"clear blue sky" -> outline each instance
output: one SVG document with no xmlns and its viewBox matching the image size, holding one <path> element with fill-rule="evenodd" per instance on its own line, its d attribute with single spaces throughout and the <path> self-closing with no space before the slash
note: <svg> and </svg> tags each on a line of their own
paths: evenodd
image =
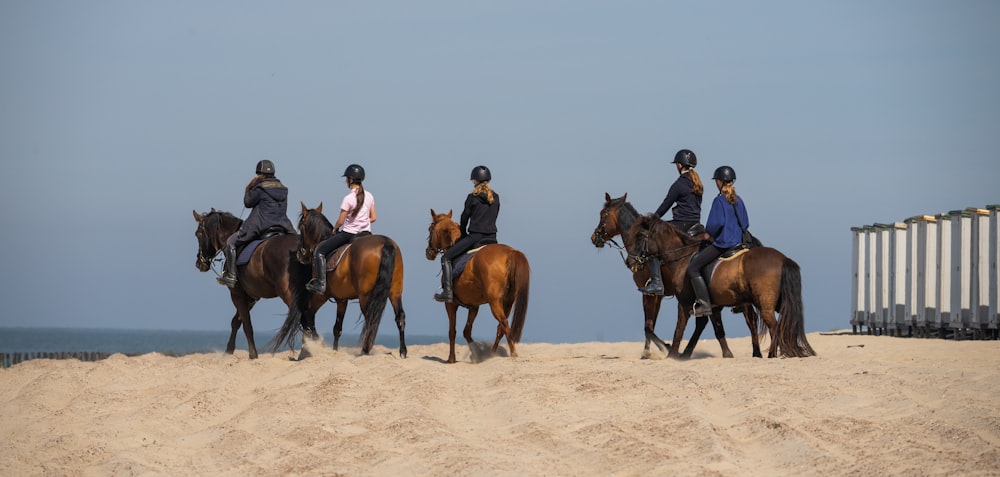
<svg viewBox="0 0 1000 477">
<path fill-rule="evenodd" d="M 473 165 L 488 164 L 503 202 L 499 239 L 525 251 L 534 269 L 525 341 L 642 340 L 641 302 L 617 253 L 589 244 L 605 193 L 628 196 L 641 213 L 654 211 L 676 175 L 670 159 L 680 147 L 695 150 L 703 178 L 721 164 L 734 166 L 755 234 L 802 266 L 807 332 L 850 327 L 851 227 L 1000 202 L 1000 27 L 1000 3 L 988 1 L 685 2 L 585 1 L 162 2 L 41 0 L 0 2 L 0 159 L 3 169 L 0 326 L 226 330 L 233 311 L 226 289 L 195 268 L 194 210 L 223 209 L 243 216 L 242 194 L 258 159 L 272 159 L 290 192 L 289 216 L 295 222 L 300 203 L 336 205 L 346 192 L 340 176 L 348 163 L 363 164 L 380 213 L 375 230 L 400 242 L 406 263 L 405 301 L 409 334 L 446 334 L 444 307 L 432 300 L 440 266 L 423 258 L 430 209 L 461 209 Z M 284 304 L 271 299 L 254 310 L 257 330 L 276 329 L 284 319 Z M 677 302 L 668 300 L 656 330 L 670 337 Z M 746 336 L 742 317 L 724 314 L 729 336 Z M 484 312 L 475 327 L 476 336 L 492 336 L 495 322 Z M 327 306 L 317 318 L 321 329 L 332 328 L 334 306 Z M 357 305 L 351 305 L 346 332 L 356 333 Z M 384 321 L 380 334 L 396 334 L 390 321 Z"/>
</svg>

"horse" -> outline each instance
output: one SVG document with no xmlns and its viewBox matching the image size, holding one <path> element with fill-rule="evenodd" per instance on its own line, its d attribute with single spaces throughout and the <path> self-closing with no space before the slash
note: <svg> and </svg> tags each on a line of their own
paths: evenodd
<svg viewBox="0 0 1000 477">
<path fill-rule="evenodd" d="M 284 234 L 264 240 L 255 249 L 248 264 L 237 268 L 238 283 L 236 287 L 230 289 L 231 299 L 237 311 L 231 321 L 231 333 L 226 349 L 226 354 L 234 354 L 237 331 L 242 325 L 248 344 L 249 359 L 257 359 L 258 355 L 254 339 L 250 311 L 260 298 L 280 297 L 290 309 L 298 309 L 304 305 L 295 296 L 294 290 L 303 285 L 308 278 L 309 269 L 301 266 L 292 258 L 297 251 L 299 239 L 296 234 Z M 242 220 L 227 212 L 216 211 L 213 207 L 209 213 L 192 212 L 198 225 L 195 234 L 198 240 L 197 269 L 203 272 L 210 270 L 213 259 L 226 245 L 227 238 L 241 227 Z"/>
<path fill-rule="evenodd" d="M 808 342 L 804 330 L 804 310 L 801 292 L 801 274 L 799 265 L 776 249 L 768 247 L 757 247 L 741 250 L 729 258 L 719 261 L 711 274 L 705 274 L 710 279 L 709 288 L 713 307 L 711 315 L 713 321 L 719 318 L 722 307 L 733 306 L 747 308 L 756 306 L 762 319 L 761 332 L 766 325 L 770 338 L 768 357 L 808 357 L 816 354 Z M 687 265 L 700 243 L 670 224 L 655 217 L 643 216 L 635 220 L 628 234 L 635 238 L 628 250 L 627 264 L 631 267 L 639 266 L 649 258 L 659 256 L 665 269 L 664 282 L 670 277 L 677 294 L 679 313 L 673 341 L 674 350 L 679 344 L 689 315 L 693 310 L 695 295 L 686 276 Z M 751 326 L 751 333 L 756 352 L 758 344 L 757 330 Z M 775 316 L 775 311 L 781 316 L 779 321 Z"/>
<path fill-rule="evenodd" d="M 591 237 L 592 243 L 598 248 L 602 248 L 609 242 L 620 251 L 625 250 L 633 244 L 635 237 L 628 232 L 640 215 L 627 199 L 627 193 L 618 198 L 613 198 L 605 192 L 605 203 L 599 214 L 599 222 Z M 679 343 L 675 342 L 672 347 L 657 336 L 654 331 L 662 300 L 666 296 L 676 295 L 677 291 L 672 281 L 664 280 L 664 295 L 641 295 L 644 314 L 644 328 L 645 342 L 642 358 L 647 359 L 651 357 L 650 343 L 655 343 L 661 352 L 667 352 L 669 357 L 689 358 L 709 320 L 704 317 L 696 318 L 696 328 L 683 353 L 677 354 L 676 350 Z M 725 333 L 721 321 L 713 321 L 713 327 L 724 357 L 734 357 L 724 337 Z M 633 271 L 633 280 L 637 287 L 644 286 L 649 279 L 650 273 L 647 267 L 636 267 Z M 752 332 L 755 328 L 758 318 L 755 310 L 751 307 L 746 307 L 742 311 Z M 755 340 L 754 347 L 754 356 L 760 357 L 760 350 Z M 614 237 L 621 235 L 623 245 L 616 244 Z"/>
<path fill-rule="evenodd" d="M 471 348 L 473 342 L 472 327 L 481 304 L 488 304 L 493 315 L 498 322 L 495 341 L 490 352 L 496 354 L 501 338 L 506 337 L 511 357 L 517 357 L 516 343 L 520 341 L 525 321 L 529 298 L 530 276 L 530 265 L 524 254 L 508 245 L 494 243 L 483 246 L 469 258 L 462 273 L 454 280 L 453 301 L 444 303 L 449 320 L 449 341 L 450 345 L 448 363 L 455 363 L 456 314 L 460 305 L 469 309 L 467 322 L 462 334 Z M 438 214 L 431 208 L 432 221 L 429 227 L 428 246 L 425 253 L 427 259 L 432 260 L 452 246 L 461 236 L 460 226 L 452 219 L 452 210 L 445 214 Z"/>
<path fill-rule="evenodd" d="M 405 340 L 405 313 L 402 302 L 404 270 L 402 253 L 397 243 L 385 235 L 358 235 L 350 242 L 340 261 L 331 263 L 335 268 L 326 272 L 327 276 L 325 293 L 318 294 L 307 291 L 303 286 L 295 290 L 296 295 L 305 296 L 308 305 L 300 309 L 291 307 L 284 323 L 272 342 L 272 350 L 277 349 L 284 340 L 290 347 L 300 326 L 305 338 L 316 339 L 315 314 L 329 298 L 337 305 L 335 324 L 333 330 L 333 349 L 338 350 L 347 306 L 350 299 L 358 299 L 364 319 L 360 342 L 363 354 L 370 354 L 387 300 L 392 305 L 400 339 L 399 356 L 406 359 L 407 351 Z M 298 264 L 312 264 L 314 251 L 318 244 L 333 234 L 335 228 L 322 212 L 322 203 L 314 209 L 310 209 L 302 202 L 302 208 L 298 223 L 299 241 L 296 245 Z M 299 359 L 305 358 L 309 354 L 304 350 Z"/>
</svg>

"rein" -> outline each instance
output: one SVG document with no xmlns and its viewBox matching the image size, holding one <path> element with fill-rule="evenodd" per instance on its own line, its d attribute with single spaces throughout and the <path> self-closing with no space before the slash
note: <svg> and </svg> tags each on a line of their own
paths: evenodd
<svg viewBox="0 0 1000 477">
<path fill-rule="evenodd" d="M 647 230 L 638 234 L 636 246 L 637 244 L 638 254 L 629 254 L 627 258 L 632 260 L 633 264 L 630 268 L 634 271 L 638 271 L 651 259 L 658 258 L 666 262 L 676 262 L 692 256 L 698 251 L 686 252 L 686 250 L 696 247 L 701 247 L 702 243 L 695 243 L 684 245 L 671 249 L 659 254 L 651 254 L 648 249 L 648 245 L 650 234 Z M 679 254 L 676 252 L 684 252 Z"/>
</svg>

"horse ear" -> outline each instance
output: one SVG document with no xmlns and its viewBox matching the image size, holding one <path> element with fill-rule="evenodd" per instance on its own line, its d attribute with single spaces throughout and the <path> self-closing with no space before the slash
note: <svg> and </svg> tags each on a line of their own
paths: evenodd
<svg viewBox="0 0 1000 477">
<path fill-rule="evenodd" d="M 430 208 L 430 212 L 432 219 L 436 218 L 436 214 L 437 215 L 433 208 Z"/>
<path fill-rule="evenodd" d="M 608 192 L 605 193 L 606 203 L 612 202 L 610 201 L 612 200 Z"/>
<path fill-rule="evenodd" d="M 203 218 L 201 214 L 200 214 L 195 210 L 193 210 L 193 214 L 196 221 L 198 222 L 202 222 Z"/>
<path fill-rule="evenodd" d="M 449 218 L 452 218 L 453 214 L 453 209 L 450 209 L 447 215 L 448 215 Z"/>
<path fill-rule="evenodd" d="M 215 213 L 216 211 L 213 206 L 210 210 L 210 213 Z"/>
<path fill-rule="evenodd" d="M 302 215 L 305 215 L 307 212 L 308 211 L 307 206 L 305 206 L 304 202 L 300 201 L 302 213 Z"/>
<path fill-rule="evenodd" d="M 324 203 L 320 202 L 316 209 L 318 213 L 322 213 L 323 205 L 323 204 Z"/>
<path fill-rule="evenodd" d="M 624 201 L 627 199 L 627 191 L 622 197 L 621 199 Z"/>
</svg>

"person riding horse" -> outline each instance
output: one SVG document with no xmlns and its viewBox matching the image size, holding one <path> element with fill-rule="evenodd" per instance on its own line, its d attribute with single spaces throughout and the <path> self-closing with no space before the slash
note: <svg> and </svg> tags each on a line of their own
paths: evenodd
<svg viewBox="0 0 1000 477">
<path fill-rule="evenodd" d="M 700 219 L 703 194 L 703 185 L 699 176 L 695 170 L 697 163 L 697 158 L 694 152 L 688 149 L 681 149 L 676 153 L 672 163 L 676 164 L 676 168 L 679 176 L 670 187 L 666 196 L 654 214 L 661 219 L 672 206 L 672 218 L 669 222 L 679 229 L 689 233 L 693 230 L 700 232 Z M 661 270 L 661 260 L 653 257 L 650 261 L 650 282 L 645 286 L 638 289 L 642 293 L 652 295 L 663 295 L 664 291 Z"/>
<path fill-rule="evenodd" d="M 245 188 L 244 206 L 252 210 L 239 229 L 228 238 L 224 250 L 225 262 L 223 275 L 218 278 L 218 282 L 231 288 L 237 285 L 237 249 L 256 239 L 264 232 L 273 227 L 281 227 L 286 233 L 294 234 L 295 230 L 287 215 L 287 204 L 288 190 L 275 176 L 275 166 L 271 160 L 262 160 L 257 163 L 255 176 Z"/>
<path fill-rule="evenodd" d="M 713 237 L 713 242 L 706 244 L 691 258 L 685 273 L 691 282 L 696 296 L 694 311 L 696 317 L 711 315 L 712 306 L 707 285 L 701 273 L 702 268 L 709 264 L 727 250 L 742 243 L 742 230 L 750 226 L 746 207 L 741 197 L 737 196 L 733 183 L 736 179 L 735 171 L 729 166 L 721 166 L 715 170 L 713 177 L 720 193 L 713 201 L 705 226 L 707 232 Z"/>
<path fill-rule="evenodd" d="M 362 184 L 365 178 L 365 171 L 363 167 L 357 164 L 350 164 L 346 169 L 343 175 L 347 186 L 350 190 L 342 200 L 339 215 L 333 229 L 335 233 L 330 237 L 322 242 L 315 248 L 313 261 L 313 278 L 305 285 L 308 291 L 318 294 L 324 294 L 326 290 L 326 279 L 327 257 L 336 249 L 350 242 L 361 232 L 371 232 L 371 224 L 376 221 L 376 213 L 375 202 L 373 194 L 365 190 Z"/>
<path fill-rule="evenodd" d="M 496 242 L 497 227 L 496 222 L 500 207 L 499 195 L 491 189 L 489 182 L 491 178 L 491 172 L 486 166 L 480 165 L 471 170 L 470 179 L 474 184 L 474 190 L 467 196 L 460 221 L 461 238 L 442 255 L 441 259 L 442 273 L 441 277 L 442 291 L 434 295 L 435 300 L 441 302 L 449 302 L 453 300 L 452 264 L 454 259 L 466 252 L 479 242 L 486 241 Z"/>
</svg>

